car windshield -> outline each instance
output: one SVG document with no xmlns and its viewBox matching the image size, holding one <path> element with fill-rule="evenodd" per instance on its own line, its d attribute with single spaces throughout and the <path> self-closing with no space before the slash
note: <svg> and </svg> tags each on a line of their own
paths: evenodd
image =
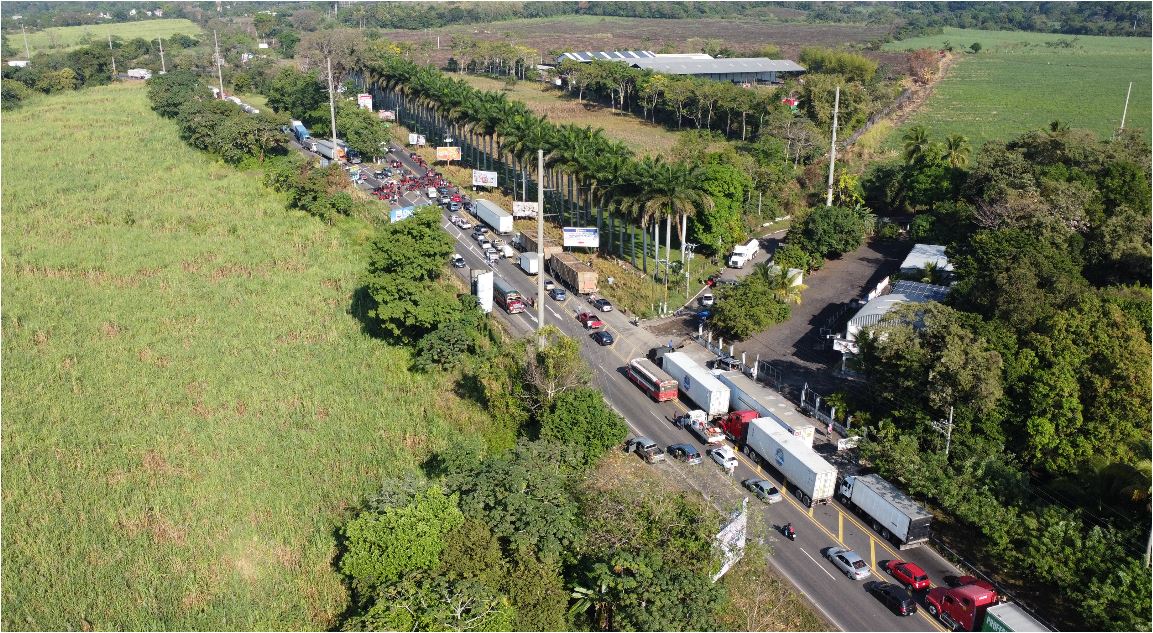
<svg viewBox="0 0 1153 633">
<path fill-rule="evenodd" d="M 919 582 L 921 581 L 925 581 L 929 580 L 928 576 L 924 574 L 914 576 L 914 580 Z"/>
</svg>

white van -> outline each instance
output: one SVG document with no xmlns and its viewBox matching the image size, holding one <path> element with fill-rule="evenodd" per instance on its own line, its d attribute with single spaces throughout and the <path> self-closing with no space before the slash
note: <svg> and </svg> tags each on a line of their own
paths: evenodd
<svg viewBox="0 0 1153 633">
<path fill-rule="evenodd" d="M 439 197 L 439 193 L 435 187 L 428 187 L 426 191 L 427 197 L 434 203 L 438 202 Z"/>
</svg>

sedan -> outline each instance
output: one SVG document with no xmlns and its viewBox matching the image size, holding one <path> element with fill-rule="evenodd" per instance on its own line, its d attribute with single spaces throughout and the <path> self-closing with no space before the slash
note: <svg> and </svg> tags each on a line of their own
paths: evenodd
<svg viewBox="0 0 1153 633">
<path fill-rule="evenodd" d="M 700 296 L 698 300 L 701 307 L 705 308 L 712 307 L 715 303 L 715 299 L 714 295 L 710 293 L 707 293 Z"/>
<path fill-rule="evenodd" d="M 770 504 L 780 502 L 783 498 L 779 490 L 769 480 L 755 479 L 750 479 L 742 482 L 743 486 L 763 501 Z"/>
<path fill-rule="evenodd" d="M 907 616 L 917 612 L 917 604 L 906 590 L 894 584 L 877 581 L 873 581 L 865 584 L 865 589 L 875 596 L 884 604 L 898 615 Z"/>
<path fill-rule="evenodd" d="M 852 580 L 861 580 L 870 576 L 871 572 L 866 562 L 857 554 L 853 551 L 849 549 L 838 547 L 831 547 L 825 553 L 825 557 L 835 565 Z"/>
<path fill-rule="evenodd" d="M 700 453 L 694 446 L 687 444 L 675 444 L 670 446 L 666 449 L 667 454 L 678 460 L 682 461 L 692 465 L 700 464 L 703 461 Z"/>
<path fill-rule="evenodd" d="M 710 458 L 719 465 L 727 470 L 735 469 L 738 463 L 738 461 L 731 447 L 727 446 L 719 446 L 721 447 L 711 448 L 706 451 Z"/>
<path fill-rule="evenodd" d="M 473 228 L 473 224 L 467 220 L 461 219 L 458 225 L 462 230 L 467 230 Z"/>
<path fill-rule="evenodd" d="M 577 315 L 577 320 L 583 324 L 588 329 L 596 329 L 604 326 L 604 322 L 602 321 L 593 313 L 584 312 Z"/>
<path fill-rule="evenodd" d="M 464 268 L 466 265 L 464 258 L 458 254 L 454 254 L 451 261 L 453 268 Z"/>
<path fill-rule="evenodd" d="M 610 346 L 616 341 L 610 332 L 601 330 L 593 333 L 591 337 L 599 346 Z"/>
<path fill-rule="evenodd" d="M 564 288 L 555 287 L 548 291 L 549 296 L 554 300 L 562 302 L 567 299 L 567 294 Z"/>
<path fill-rule="evenodd" d="M 547 291 L 551 291 L 555 286 L 555 282 L 550 279 L 544 279 L 544 289 Z"/>
<path fill-rule="evenodd" d="M 442 205 L 447 205 L 452 202 L 451 201 L 451 197 L 446 195 L 442 195 L 439 199 L 439 203 Z"/>
<path fill-rule="evenodd" d="M 453 202 L 449 204 L 449 210 L 453 212 L 457 212 L 461 210 L 461 205 L 457 202 Z"/>
<path fill-rule="evenodd" d="M 603 312 L 608 312 L 613 310 L 613 306 L 607 299 L 601 298 L 596 298 L 590 302 L 592 306 L 598 309 Z"/>
<path fill-rule="evenodd" d="M 925 571 L 916 564 L 899 560 L 890 560 L 885 565 L 885 570 L 899 583 L 905 587 L 908 591 L 923 590 L 930 588 L 931 582 Z"/>
</svg>

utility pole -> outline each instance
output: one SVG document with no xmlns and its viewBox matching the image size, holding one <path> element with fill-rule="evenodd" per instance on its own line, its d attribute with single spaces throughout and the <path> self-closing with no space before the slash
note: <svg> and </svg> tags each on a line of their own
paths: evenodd
<svg viewBox="0 0 1153 633">
<path fill-rule="evenodd" d="M 333 79 L 331 65 L 331 58 L 326 56 L 327 74 L 327 80 L 330 99 L 330 116 L 331 122 L 333 161 L 339 156 L 339 149 L 337 145 L 337 134 L 335 122 L 335 107 Z"/>
<path fill-rule="evenodd" d="M 835 96 L 834 114 L 832 128 L 832 138 L 830 150 L 828 184 L 826 206 L 832 206 L 833 196 L 834 172 L 834 168 L 836 157 L 836 143 L 839 103 L 839 86 L 837 86 Z"/>
<path fill-rule="evenodd" d="M 538 325 L 538 346 L 544 347 L 544 338 L 539 334 L 544 325 L 544 279 L 545 273 L 544 264 L 544 166 L 543 149 L 538 149 L 538 182 L 537 235 L 536 239 L 537 249 L 537 294 L 536 301 Z"/>
<path fill-rule="evenodd" d="M 225 97 L 222 75 L 222 70 L 221 66 L 222 62 L 219 50 L 219 45 L 217 33 L 214 29 L 214 47 L 218 72 L 219 87 L 220 93 L 220 99 L 224 99 Z"/>
<path fill-rule="evenodd" d="M 166 74 L 166 67 L 164 54 L 162 42 L 162 38 L 158 38 L 159 46 L 159 50 L 161 58 L 162 64 L 162 69 L 161 74 Z"/>
<path fill-rule="evenodd" d="M 946 436 L 946 442 L 945 457 L 948 458 L 951 442 L 951 434 L 954 427 L 953 420 L 953 408 L 951 405 L 950 409 L 948 421 L 933 421 L 932 424 L 933 428 Z"/>
<path fill-rule="evenodd" d="M 1130 82 L 1129 85 L 1123 111 L 1123 114 L 1120 125 L 1120 131 L 1124 130 L 1127 113 L 1128 103 L 1129 103 L 1133 82 Z"/>
<path fill-rule="evenodd" d="M 24 23 L 21 21 L 21 27 L 24 41 L 25 45 L 27 59 L 31 59 L 30 49 L 26 32 Z"/>
<path fill-rule="evenodd" d="M 113 53 L 112 58 L 112 65 L 113 67 L 112 76 L 114 80 L 118 74 L 116 68 L 115 57 Z M 113 44 L 110 32 L 108 35 L 108 39 L 110 51 L 114 51 Z"/>
<path fill-rule="evenodd" d="M 698 244 L 684 243 L 683 247 L 686 252 L 685 271 L 685 296 L 688 297 L 691 264 L 694 254 L 694 250 Z"/>
</svg>

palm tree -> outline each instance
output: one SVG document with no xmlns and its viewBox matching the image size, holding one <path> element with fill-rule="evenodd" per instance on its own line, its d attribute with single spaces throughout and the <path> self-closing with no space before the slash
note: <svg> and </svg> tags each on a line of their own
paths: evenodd
<svg viewBox="0 0 1153 633">
<path fill-rule="evenodd" d="M 927 131 L 924 126 L 917 125 L 913 127 L 903 135 L 904 147 L 904 157 L 907 164 L 915 164 L 923 161 L 930 151 L 931 145 Z"/>
<path fill-rule="evenodd" d="M 754 265 L 753 275 L 764 283 L 778 300 L 784 303 L 793 303 L 799 305 L 802 301 L 802 293 L 808 287 L 800 282 L 801 271 L 790 270 L 778 265 L 765 262 Z"/>
<path fill-rule="evenodd" d="M 969 141 L 965 136 L 958 134 L 954 134 L 947 137 L 944 146 L 944 158 L 953 169 L 962 167 L 967 164 L 970 151 Z"/>
</svg>

